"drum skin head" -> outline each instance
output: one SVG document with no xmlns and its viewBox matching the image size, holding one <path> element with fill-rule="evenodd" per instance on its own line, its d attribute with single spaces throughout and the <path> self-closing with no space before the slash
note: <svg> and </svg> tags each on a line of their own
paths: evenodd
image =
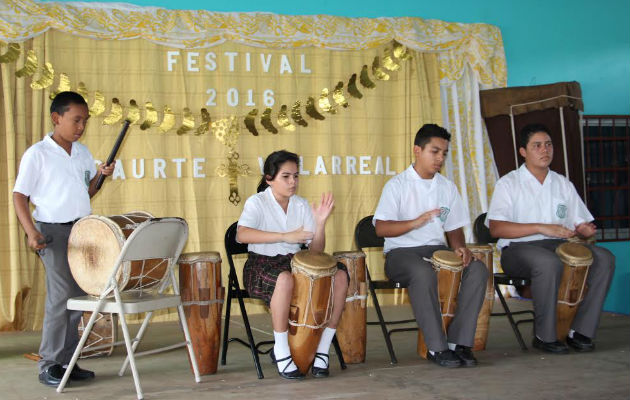
<svg viewBox="0 0 630 400">
<path fill-rule="evenodd" d="M 463 264 L 462 258 L 452 251 L 446 250 L 438 250 L 433 253 L 432 258 L 440 264 L 441 264 L 453 267 L 461 267 Z"/>
<path fill-rule="evenodd" d="M 592 254 L 591 250 L 587 247 L 583 245 L 576 243 L 571 242 L 563 243 L 556 248 L 556 253 L 562 260 L 566 262 L 570 265 L 576 266 L 583 265 L 588 265 L 592 264 Z"/>
<path fill-rule="evenodd" d="M 178 260 L 178 263 L 184 263 L 189 264 L 199 262 L 207 262 L 216 263 L 221 261 L 220 253 L 212 251 L 205 251 L 203 252 L 194 252 L 181 254 Z"/>
<path fill-rule="evenodd" d="M 333 253 L 333 257 L 338 258 L 351 258 L 349 259 L 365 258 L 366 254 L 362 251 L 338 251 L 340 252 L 335 252 Z"/>
<path fill-rule="evenodd" d="M 304 250 L 295 254 L 292 260 L 292 263 L 296 263 L 300 266 L 306 269 L 315 270 L 326 270 L 335 267 L 337 262 L 335 258 L 326 253 L 308 250 Z"/>
</svg>

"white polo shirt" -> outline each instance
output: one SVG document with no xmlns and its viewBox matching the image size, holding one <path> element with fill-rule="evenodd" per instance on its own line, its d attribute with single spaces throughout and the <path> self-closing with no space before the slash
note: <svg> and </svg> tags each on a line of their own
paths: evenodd
<svg viewBox="0 0 630 400">
<path fill-rule="evenodd" d="M 51 132 L 39 142 L 28 148 L 22 157 L 13 191 L 30 197 L 30 201 L 35 205 L 33 216 L 36 221 L 51 223 L 65 223 L 91 214 L 90 197 L 88 191 L 90 181 L 96 174 L 96 167 L 92 156 L 86 146 L 73 141 L 70 155 L 51 138 Z"/>
<path fill-rule="evenodd" d="M 580 223 L 592 221 L 594 218 L 580 198 L 573 184 L 565 177 L 551 170 L 550 169 L 542 185 L 524 165 L 502 177 L 496 184 L 485 223 L 489 227 L 489 220 L 505 221 L 520 223 L 535 223 L 558 224 L 572 230 Z M 503 248 L 513 241 L 517 242 L 550 239 L 551 237 L 540 234 L 535 234 L 518 238 L 508 239 L 500 239 L 497 244 L 498 248 Z"/>
<path fill-rule="evenodd" d="M 376 220 L 391 221 L 403 221 L 415 219 L 423 213 L 433 209 L 441 209 L 441 214 L 423 226 L 412 230 L 400 236 L 385 238 L 384 252 L 401 247 L 414 247 L 426 245 L 446 245 L 445 233 L 470 224 L 470 220 L 467 214 L 462 200 L 455 185 L 441 174 L 437 173 L 429 180 L 422 179 L 411 165 L 406 170 L 389 180 L 384 187 L 373 220 L 374 225 Z"/>
<path fill-rule="evenodd" d="M 271 186 L 264 191 L 250 196 L 245 203 L 243 211 L 237 225 L 268 232 L 290 232 L 303 227 L 304 231 L 315 232 L 315 223 L 311 208 L 307 200 L 297 195 L 290 196 L 286 214 L 273 195 Z M 285 255 L 291 253 L 295 253 L 301 250 L 301 244 L 295 243 L 278 242 L 274 243 L 247 244 L 249 251 L 268 256 Z"/>
</svg>

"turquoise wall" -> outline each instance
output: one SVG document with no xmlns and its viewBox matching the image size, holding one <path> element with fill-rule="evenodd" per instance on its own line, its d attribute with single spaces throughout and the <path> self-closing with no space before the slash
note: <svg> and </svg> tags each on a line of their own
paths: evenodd
<svg viewBox="0 0 630 400">
<path fill-rule="evenodd" d="M 601 242 L 600 246 L 605 247 L 615 254 L 616 260 L 616 268 L 609 292 L 604 305 L 604 310 L 614 312 L 626 314 L 630 314 L 630 242 Z"/>
<path fill-rule="evenodd" d="M 502 32 L 508 66 L 508 86 L 523 86 L 576 80 L 582 85 L 586 114 L 630 114 L 630 0 L 546 0 L 535 0 L 515 2 L 500 0 L 453 0 L 448 2 L 351 0 L 339 1 L 324 0 L 309 2 L 279 0 L 262 3 L 252 0 L 235 0 L 228 2 L 211 2 L 199 0 L 130 0 L 132 4 L 178 9 L 205 9 L 213 11 L 262 11 L 296 15 L 325 14 L 356 17 L 380 17 L 409 16 L 465 23 L 482 22 L 499 26 Z"/>
</svg>

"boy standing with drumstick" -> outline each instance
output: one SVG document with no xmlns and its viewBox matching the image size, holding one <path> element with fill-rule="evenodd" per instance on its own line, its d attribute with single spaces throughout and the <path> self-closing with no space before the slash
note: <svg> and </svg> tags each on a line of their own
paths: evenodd
<svg viewBox="0 0 630 400">
<path fill-rule="evenodd" d="M 83 312 L 66 310 L 66 303 L 69 298 L 84 294 L 72 277 L 67 260 L 67 245 L 72 226 L 76 220 L 91 213 L 90 198 L 97 192 L 96 183 L 100 175 L 108 176 L 113 173 L 115 162 L 107 166 L 101 164 L 97 170 L 92 156 L 87 147 L 77 142 L 83 134 L 89 117 L 87 103 L 80 94 L 68 91 L 59 93 L 52 102 L 50 109 L 54 130 L 28 149 L 22 157 L 13 192 L 13 200 L 17 216 L 28 237 L 28 245 L 40 255 L 46 271 L 46 301 L 41 343 L 39 351 L 41 358 L 38 364 L 40 382 L 49 386 L 58 386 L 78 342 L 78 324 Z M 95 377 L 94 373 L 75 366 L 70 376 L 70 380 L 83 380 Z M 29 210 L 29 201 L 35 205 L 32 219 Z"/>
</svg>

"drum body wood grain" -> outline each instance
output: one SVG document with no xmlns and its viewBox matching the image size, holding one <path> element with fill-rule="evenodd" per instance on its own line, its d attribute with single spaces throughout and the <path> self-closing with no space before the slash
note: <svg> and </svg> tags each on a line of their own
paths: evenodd
<svg viewBox="0 0 630 400">
<path fill-rule="evenodd" d="M 92 328 L 85 344 L 80 353 L 80 358 L 87 358 L 103 356 L 108 356 L 112 354 L 117 337 L 117 325 L 118 317 L 116 314 L 104 313 L 99 313 Z M 84 329 L 93 313 L 89 312 L 84 312 L 78 326 L 79 338 L 83 333 Z M 95 349 L 94 348 L 103 346 L 103 348 Z"/>
<path fill-rule="evenodd" d="M 329 321 L 332 313 L 333 300 L 332 291 L 334 284 L 334 275 L 337 271 L 336 260 L 326 253 L 306 250 L 296 253 L 291 262 L 292 274 L 294 281 L 294 286 L 289 315 L 289 331 L 288 340 L 293 360 L 300 371 L 305 374 L 313 361 L 324 328 Z"/>
<path fill-rule="evenodd" d="M 556 253 L 564 264 L 564 268 L 563 275 L 558 292 L 557 309 L 557 334 L 558 340 L 564 341 L 567 336 L 578 307 L 583 300 L 586 289 L 586 281 L 589 268 L 593 261 L 592 254 L 589 248 L 580 244 L 568 242 L 562 244 L 556 248 Z"/>
<path fill-rule="evenodd" d="M 454 316 L 457 305 L 457 297 L 461 280 L 463 262 L 460 257 L 451 251 L 445 250 L 434 251 L 431 261 L 437 274 L 438 292 L 442 318 L 442 326 L 445 333 L 451 321 Z M 423 336 L 422 329 L 418 329 L 418 340 L 417 351 L 420 356 L 426 359 L 428 350 Z"/>
<path fill-rule="evenodd" d="M 336 252 L 333 255 L 337 261 L 343 263 L 347 268 L 349 276 L 349 283 L 345 305 L 336 333 L 345 363 L 361 363 L 365 362 L 366 349 L 366 297 L 367 293 L 365 259 L 365 253 L 358 251 L 352 252 Z"/>
<path fill-rule="evenodd" d="M 86 216 L 74 224 L 68 241 L 68 260 L 72 275 L 77 283 L 87 294 L 100 295 L 108 283 L 114 264 L 120 253 L 126 239 L 136 228 L 139 224 L 151 218 L 150 214 L 143 212 L 134 212 L 126 214 L 106 217 L 95 215 Z M 163 259 L 152 259 L 139 261 L 125 262 L 119 270 L 116 278 L 123 290 L 142 289 L 157 286 L 163 281 L 168 271 L 168 261 Z"/>
<path fill-rule="evenodd" d="M 224 295 L 224 289 L 221 284 L 221 259 L 218 252 L 198 252 L 182 254 L 178 260 L 179 268 L 179 274 L 180 294 L 200 374 L 204 375 L 216 373 L 221 339 L 221 318 Z"/>
<path fill-rule="evenodd" d="M 466 245 L 471 251 L 474 258 L 484 263 L 488 270 L 489 274 L 483 303 L 478 316 L 473 348 L 474 351 L 485 350 L 489 329 L 490 318 L 492 311 L 495 295 L 494 291 L 493 272 L 493 254 L 494 248 L 490 245 L 480 245 Z"/>
</svg>

